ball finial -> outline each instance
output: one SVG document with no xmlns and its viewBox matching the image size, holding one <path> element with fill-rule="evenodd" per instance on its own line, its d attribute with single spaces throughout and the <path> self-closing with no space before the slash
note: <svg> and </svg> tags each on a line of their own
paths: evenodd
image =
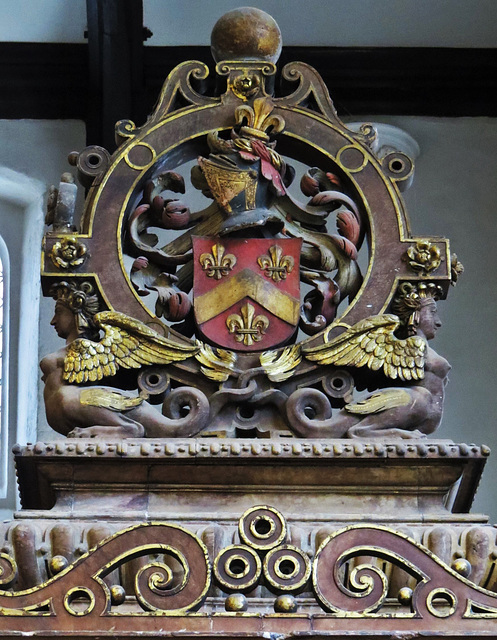
<svg viewBox="0 0 497 640">
<path fill-rule="evenodd" d="M 228 596 L 225 601 L 225 610 L 229 612 L 243 612 L 248 610 L 248 605 L 247 598 L 243 594 L 239 593 L 235 593 Z"/>
<path fill-rule="evenodd" d="M 259 9 L 251 7 L 241 7 L 225 14 L 216 22 L 211 35 L 211 51 L 216 62 L 227 60 L 261 60 L 275 63 L 280 56 L 282 45 L 281 32 L 276 22 L 270 15 Z"/>
</svg>

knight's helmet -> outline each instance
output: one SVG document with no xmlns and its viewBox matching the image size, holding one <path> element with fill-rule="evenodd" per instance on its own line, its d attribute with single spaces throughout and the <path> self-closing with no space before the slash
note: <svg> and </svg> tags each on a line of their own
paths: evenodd
<svg viewBox="0 0 497 640">
<path fill-rule="evenodd" d="M 281 218 L 271 214 L 271 207 L 275 197 L 284 195 L 294 176 L 293 170 L 276 150 L 275 136 L 284 130 L 285 123 L 281 115 L 272 114 L 274 108 L 270 97 L 255 98 L 252 106 L 246 103 L 236 108 L 235 113 L 236 124 L 228 135 L 220 135 L 217 131 L 208 135 L 210 154 L 208 158 L 199 157 L 197 166 L 192 169 L 192 184 L 207 196 L 213 198 L 228 216 L 220 234 L 231 233 L 250 227 L 270 225 L 273 234 L 278 232 L 282 226 Z M 281 52 L 281 34 L 275 21 L 265 13 L 251 8 L 245 8 L 227 13 L 216 24 L 212 32 L 212 53 L 217 63 L 224 60 L 251 60 L 276 62 Z M 260 90 L 258 76 L 242 75 L 237 78 L 232 90 L 246 99 Z"/>
<path fill-rule="evenodd" d="M 241 105 L 234 111 L 237 124 L 232 130 L 230 140 L 224 139 L 216 132 L 207 135 L 210 153 L 208 158 L 198 157 L 198 163 L 192 170 L 192 184 L 207 196 L 213 198 L 228 216 L 222 229 L 222 234 L 237 231 L 248 227 L 271 225 L 272 234 L 278 232 L 282 226 L 281 216 L 276 216 L 270 209 L 275 197 L 284 195 L 294 176 L 293 168 L 285 163 L 281 155 L 275 151 L 275 142 L 271 141 L 271 136 L 284 130 L 284 118 L 272 114 L 273 106 L 268 98 L 255 99 L 253 106 Z"/>
</svg>

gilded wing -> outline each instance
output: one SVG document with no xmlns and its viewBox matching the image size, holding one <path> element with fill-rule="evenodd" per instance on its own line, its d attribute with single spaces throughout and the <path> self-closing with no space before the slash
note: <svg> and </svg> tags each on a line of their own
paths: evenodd
<svg viewBox="0 0 497 640">
<path fill-rule="evenodd" d="M 221 382 L 225 381 L 236 372 L 235 366 L 237 359 L 237 355 L 231 351 L 223 349 L 214 349 L 208 345 L 197 340 L 198 352 L 195 356 L 197 360 L 201 365 L 201 372 L 209 379 Z"/>
<path fill-rule="evenodd" d="M 114 411 L 121 412 L 127 411 L 139 406 L 143 403 L 144 399 L 140 396 L 134 397 L 121 392 L 99 387 L 91 387 L 80 390 L 80 404 L 87 405 L 110 409 Z"/>
<path fill-rule="evenodd" d="M 424 361 L 426 349 L 426 341 L 418 336 L 413 336 L 406 339 L 397 339 L 394 334 L 401 323 L 396 315 L 384 314 L 363 319 L 345 331 L 339 336 L 317 347 L 311 348 L 302 347 L 302 352 L 307 359 L 322 364 L 331 364 L 336 366 L 367 367 L 374 371 L 382 369 L 385 375 L 393 380 L 399 378 L 404 381 L 421 380 L 424 376 Z"/>
<path fill-rule="evenodd" d="M 389 389 L 375 393 L 362 400 L 352 403 L 346 404 L 345 409 L 350 413 L 361 415 L 366 415 L 378 413 L 386 410 L 409 405 L 412 401 L 411 395 L 404 389 Z"/>
<path fill-rule="evenodd" d="M 198 350 L 197 346 L 180 343 L 161 336 L 144 324 L 121 313 L 106 311 L 95 315 L 94 320 L 98 327 L 104 331 L 105 335 L 98 343 L 87 339 L 78 339 L 68 345 L 64 365 L 64 381 L 71 383 L 81 383 L 98 381 L 107 376 L 114 376 L 120 367 L 130 369 L 153 364 L 164 365 L 184 360 L 194 355 Z"/>
<path fill-rule="evenodd" d="M 290 347 L 286 347 L 282 352 L 278 354 L 274 351 L 269 351 L 263 352 L 260 356 L 260 362 L 266 374 L 270 380 L 280 382 L 285 380 L 292 376 L 295 368 L 301 363 L 301 357 L 299 344 Z"/>
</svg>

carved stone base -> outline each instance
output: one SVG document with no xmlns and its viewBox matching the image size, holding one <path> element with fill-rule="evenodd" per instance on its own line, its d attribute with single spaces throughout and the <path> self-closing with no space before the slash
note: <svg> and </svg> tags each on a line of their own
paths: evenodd
<svg viewBox="0 0 497 640">
<path fill-rule="evenodd" d="M 54 555 L 63 555 L 72 561 L 106 536 L 138 522 L 165 521 L 183 526 L 197 533 L 215 527 L 216 552 L 235 538 L 238 520 L 243 513 L 257 505 L 269 505 L 283 513 L 289 525 L 292 543 L 312 554 L 326 535 L 346 525 L 369 522 L 389 526 L 406 533 L 425 545 L 449 563 L 473 549 L 475 540 L 488 518 L 468 514 L 489 450 L 485 447 L 453 443 L 449 441 L 383 442 L 306 441 L 292 438 L 273 440 L 206 439 L 130 440 L 118 443 L 90 440 L 67 440 L 16 447 L 15 454 L 22 505 L 13 523 L 6 525 L 4 550 L 14 552 L 20 567 L 24 565 L 26 539 L 31 539 L 30 563 L 37 556 L 38 576 L 46 580 L 46 563 Z M 488 573 L 488 564 L 496 542 L 493 534 L 485 543 L 485 571 L 478 571 L 482 580 Z M 17 539 L 14 531 L 24 531 L 21 544 Z"/>
<path fill-rule="evenodd" d="M 184 628 L 201 636 L 238 631 L 247 638 L 265 633 L 322 632 L 356 633 L 360 630 L 438 633 L 446 628 L 449 620 L 456 635 L 464 628 L 486 633 L 497 617 L 497 591 L 496 530 L 487 524 L 487 517 L 468 514 L 489 449 L 444 441 L 375 442 L 311 441 L 283 438 L 271 440 L 203 439 L 181 440 L 128 440 L 118 443 L 90 440 L 63 440 L 14 448 L 22 506 L 12 522 L 1 525 L 0 584 L 15 592 L 0 592 L 0 617 L 10 630 L 29 631 L 35 624 L 64 635 L 77 620 L 79 629 L 120 635 L 132 631 L 172 635 Z M 463 577 L 471 569 L 471 580 L 487 590 L 481 590 Z"/>
</svg>

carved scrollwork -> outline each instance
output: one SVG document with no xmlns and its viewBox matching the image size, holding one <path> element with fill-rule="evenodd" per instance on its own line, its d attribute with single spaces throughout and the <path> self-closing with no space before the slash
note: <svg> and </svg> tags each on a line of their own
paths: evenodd
<svg viewBox="0 0 497 640">
<path fill-rule="evenodd" d="M 77 168 L 78 179 L 85 188 L 89 188 L 98 176 L 103 174 L 110 167 L 110 153 L 103 147 L 96 145 L 87 146 L 82 152 L 70 156 L 70 160 Z"/>
<path fill-rule="evenodd" d="M 318 603 L 336 623 L 338 619 L 377 618 L 410 620 L 412 629 L 427 630 L 440 619 L 451 618 L 455 621 L 497 619 L 497 595 L 471 582 L 451 568 L 426 548 L 405 534 L 383 526 L 368 524 L 353 525 L 315 539 L 318 549 L 314 556 L 302 548 L 286 543 L 287 529 L 285 518 L 273 506 L 253 506 L 239 520 L 240 543 L 221 547 L 212 563 L 216 584 L 226 593 L 244 594 L 263 584 L 278 597 L 274 604 L 276 611 L 291 614 L 297 611 L 294 600 L 287 600 L 287 608 L 283 607 L 282 597 L 312 591 Z M 162 523 L 151 523 L 136 526 L 109 536 L 75 563 L 66 567 L 45 583 L 27 590 L 8 593 L 0 590 L 0 616 L 17 620 L 30 616 L 47 616 L 60 619 L 56 624 L 70 626 L 78 616 L 81 629 L 95 630 L 97 621 L 112 615 L 115 621 L 131 614 L 114 609 L 124 602 L 124 589 L 109 580 L 117 569 L 136 559 L 142 559 L 140 568 L 133 570 L 134 579 L 128 590 L 128 597 L 133 592 L 137 602 L 146 613 L 177 616 L 198 610 L 210 587 L 210 566 L 206 547 L 194 534 L 178 526 Z M 0 558 L 0 580 L 3 586 L 12 578 L 13 561 L 3 554 Z M 227 611 L 250 610 L 250 598 L 225 601 Z M 408 576 L 410 586 L 400 586 L 395 579 L 391 566 Z M 392 609 L 386 598 L 397 596 L 400 609 Z M 141 615 L 135 609 L 131 616 Z"/>
<path fill-rule="evenodd" d="M 330 402 L 327 396 L 322 392 L 316 389 L 310 388 L 302 388 L 295 391 L 290 395 L 286 404 L 286 413 L 288 422 L 294 434 L 300 437 L 319 437 L 322 429 L 332 426 L 332 410 Z"/>
<path fill-rule="evenodd" d="M 164 605 L 172 603 L 174 607 L 183 608 L 185 602 L 188 598 L 182 593 L 192 578 L 191 573 L 192 569 L 183 553 L 167 545 L 163 545 L 162 550 L 165 556 L 176 560 L 176 564 L 180 566 L 179 576 L 175 574 L 169 565 L 164 562 L 156 561 L 151 562 L 140 568 L 135 577 L 134 587 L 137 600 L 142 608 L 147 611 L 160 611 L 165 609 Z"/>
<path fill-rule="evenodd" d="M 184 386 L 173 390 L 166 398 L 163 405 L 163 414 L 165 418 L 165 425 L 159 429 L 157 435 L 162 434 L 161 437 L 170 436 L 192 437 L 204 429 L 208 422 L 210 413 L 210 407 L 209 402 L 205 394 L 197 388 Z"/>
<path fill-rule="evenodd" d="M 4 588 L 8 588 L 14 581 L 16 577 L 17 573 L 17 566 L 13 558 L 8 555 L 4 553 L 0 553 L 0 585 Z"/>
<path fill-rule="evenodd" d="M 116 123 L 115 128 L 115 134 L 116 142 L 119 144 L 125 141 L 130 138 L 133 138 L 136 134 L 137 129 L 135 123 L 130 120 L 121 120 Z"/>
<path fill-rule="evenodd" d="M 204 63 L 197 61 L 187 61 L 177 66 L 169 75 L 164 84 L 155 110 L 150 121 L 156 122 L 161 120 L 166 117 L 168 113 L 176 108 L 176 103 L 179 97 L 188 103 L 195 106 L 215 105 L 220 102 L 219 98 L 208 97 L 196 91 L 192 85 L 192 80 L 200 82 L 206 79 L 209 74 L 209 69 Z"/>
<path fill-rule="evenodd" d="M 389 582 L 386 573 L 372 562 L 357 565 L 347 572 L 342 571 L 355 558 L 369 557 L 389 562 L 405 571 L 416 582 L 414 590 L 403 588 L 399 593 L 399 601 L 410 608 L 416 618 L 446 618 L 457 614 L 461 618 L 477 617 L 485 612 L 497 615 L 495 595 L 474 585 L 465 578 L 459 575 L 426 549 L 401 533 L 376 525 L 355 525 L 334 533 L 323 541 L 315 556 L 313 571 L 313 585 L 316 596 L 325 610 L 343 616 L 366 616 L 380 610 L 388 594 Z"/>
<path fill-rule="evenodd" d="M 136 576 L 134 589 L 137 600 L 145 611 L 159 611 L 164 615 L 176 615 L 198 609 L 206 596 L 210 583 L 210 570 L 207 548 L 194 534 L 176 525 L 150 523 L 135 526 L 112 535 L 50 580 L 27 591 L 8 593 L 0 591 L 0 612 L 17 616 L 29 611 L 28 615 L 41 615 L 55 617 L 73 616 L 91 618 L 109 615 L 111 607 L 116 598 L 113 592 L 123 591 L 108 587 L 105 579 L 116 569 L 137 557 L 147 557 L 154 554 L 174 559 L 181 567 L 182 571 L 179 580 L 164 561 L 152 562 L 142 567 Z M 3 553 L 0 557 L 0 584 L 5 585 L 12 579 L 13 561 L 7 562 Z M 45 611 L 46 603 L 50 601 L 50 609 Z"/>
<path fill-rule="evenodd" d="M 249 547 L 242 545 L 231 545 L 220 552 L 214 562 L 214 575 L 221 588 L 228 593 L 234 591 L 242 593 L 248 592 L 254 588 L 258 582 L 261 576 L 261 561 L 257 553 Z"/>
<path fill-rule="evenodd" d="M 293 62 L 286 65 L 282 71 L 282 77 L 289 82 L 294 82 L 298 80 L 299 84 L 295 91 L 286 97 L 275 100 L 275 104 L 283 103 L 286 106 L 306 106 L 311 103 L 312 97 L 320 112 L 332 122 L 339 122 L 337 114 L 327 88 L 319 74 L 313 68 L 306 64 L 301 62 Z"/>
<path fill-rule="evenodd" d="M 404 153 L 399 151 L 395 151 L 384 156 L 381 161 L 385 174 L 398 184 L 400 190 L 402 191 L 410 185 L 414 170 L 414 163 L 412 159 Z"/>
<path fill-rule="evenodd" d="M 264 576 L 268 588 L 276 593 L 287 592 L 297 593 L 305 589 L 311 573 L 311 563 L 308 556 L 301 550 L 291 545 L 280 545 L 269 552 L 266 556 L 264 562 Z"/>
<path fill-rule="evenodd" d="M 256 550 L 265 551 L 275 548 L 286 540 L 287 534 L 287 526 L 284 518 L 276 509 L 266 506 L 258 506 L 250 509 L 240 518 L 239 525 L 239 534 L 241 539 Z"/>
</svg>

